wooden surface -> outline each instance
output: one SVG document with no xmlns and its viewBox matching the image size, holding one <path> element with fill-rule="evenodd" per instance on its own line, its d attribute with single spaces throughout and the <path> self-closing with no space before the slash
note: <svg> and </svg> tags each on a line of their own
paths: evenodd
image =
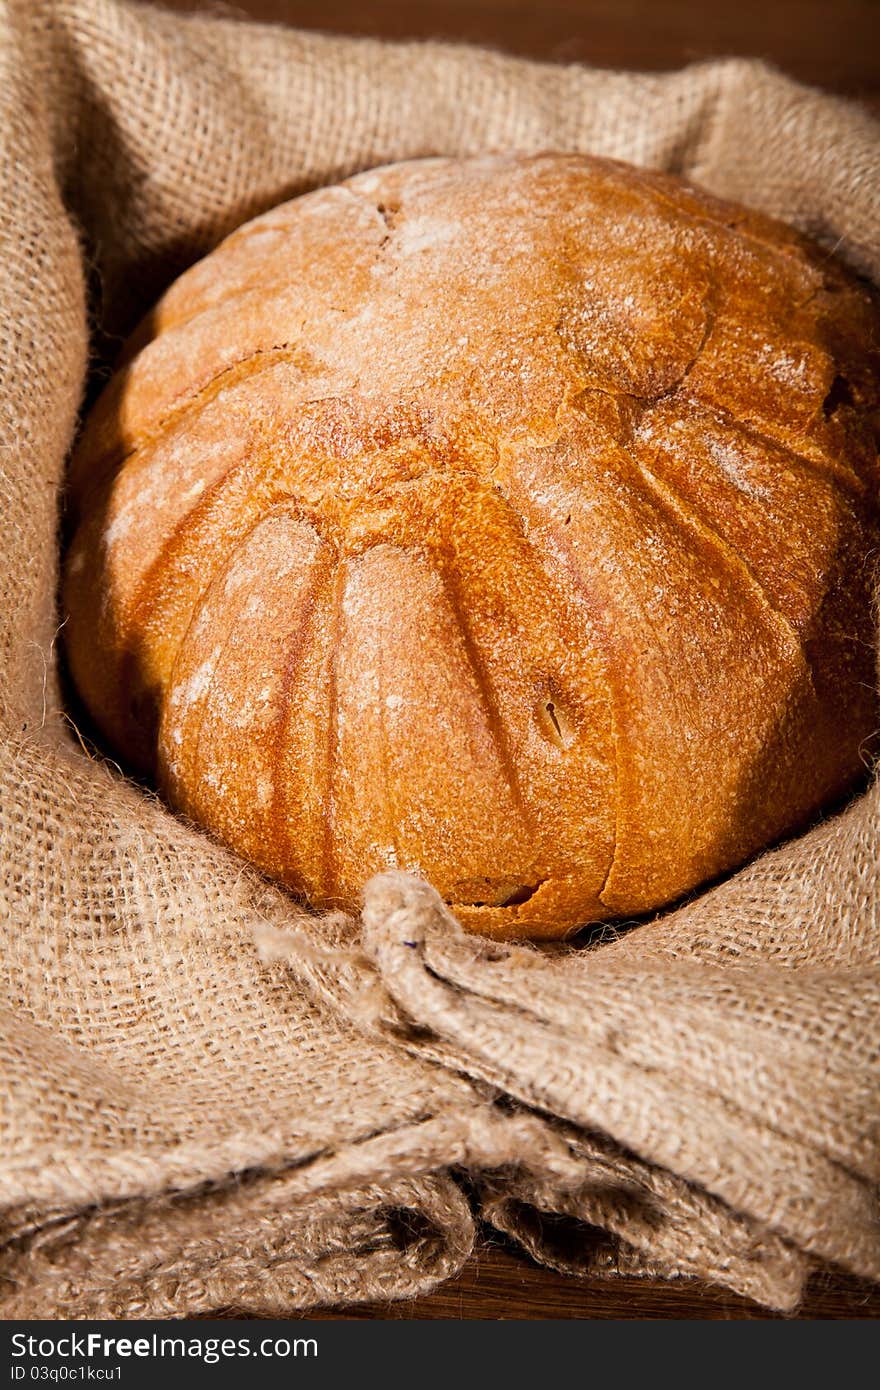
<svg viewBox="0 0 880 1390">
<path fill-rule="evenodd" d="M 483 1238 L 460 1274 L 448 1280 L 430 1295 L 398 1302 L 321 1310 L 307 1315 L 314 1320 L 482 1319 L 499 1320 L 596 1319 L 802 1320 L 874 1319 L 880 1316 L 880 1288 L 841 1274 L 821 1272 L 812 1277 L 797 1315 L 777 1314 L 724 1290 L 690 1280 L 586 1279 L 571 1277 L 541 1267 L 493 1234 Z M 250 1313 L 230 1308 L 204 1317 L 249 1318 Z"/>
<path fill-rule="evenodd" d="M 761 56 L 796 78 L 861 98 L 880 112 L 880 0 L 639 0 L 238 0 L 237 5 L 208 0 L 163 0 L 168 8 L 285 23 L 309 29 L 392 38 L 437 38 L 484 43 L 501 50 L 547 60 L 656 71 L 678 67 L 692 60 L 728 55 Z M 542 1269 L 492 1238 L 483 1241 L 463 1272 L 428 1297 L 397 1304 L 324 1312 L 322 1318 L 669 1318 L 736 1319 L 774 1316 L 737 1297 L 690 1282 L 580 1280 Z M 815 1275 L 799 1316 L 810 1318 L 880 1318 L 880 1289 L 838 1274 Z"/>
<path fill-rule="evenodd" d="M 725 1291 L 688 1280 L 663 1282 L 634 1279 L 579 1279 L 539 1267 L 512 1248 L 499 1247 L 492 1239 L 483 1241 L 462 1272 L 427 1297 L 390 1304 L 327 1311 L 316 1316 L 327 1318 L 514 1319 L 642 1319 L 646 1318 L 771 1319 L 782 1317 Z M 873 1318 L 880 1316 L 880 1288 L 861 1281 L 821 1272 L 811 1280 L 799 1317 L 816 1319 Z"/>
<path fill-rule="evenodd" d="M 799 79 L 856 95 L 880 90 L 880 3 L 876 0 L 235 0 L 163 0 L 170 8 L 241 16 L 332 32 L 392 38 L 432 38 L 475 42 L 529 57 L 654 71 L 675 68 L 691 60 L 730 55 L 764 57 Z"/>
</svg>

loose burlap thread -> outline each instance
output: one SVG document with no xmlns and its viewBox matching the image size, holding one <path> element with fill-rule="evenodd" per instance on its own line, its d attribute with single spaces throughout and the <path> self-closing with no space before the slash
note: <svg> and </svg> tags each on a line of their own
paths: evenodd
<svg viewBox="0 0 880 1390">
<path fill-rule="evenodd" d="M 880 128 L 855 106 L 803 89 L 754 62 L 715 63 L 658 78 L 534 64 L 466 48 L 333 39 L 214 19 L 183 19 L 116 0 L 8 0 L 0 5 L 0 172 L 2 604 L 0 608 L 0 980 L 0 1316 L 180 1316 L 227 1306 L 282 1315 L 322 1304 L 405 1296 L 428 1288 L 460 1266 L 472 1246 L 475 1211 L 560 1269 L 709 1278 L 779 1309 L 795 1308 L 810 1269 L 828 1263 L 880 1280 L 880 1133 L 878 847 L 880 792 L 876 784 L 844 811 L 668 916 L 580 951 L 503 947 L 465 936 L 427 883 L 389 874 L 367 886 L 363 919 L 312 918 L 76 739 L 58 683 L 58 517 L 65 465 L 88 375 L 90 333 L 105 355 L 172 278 L 245 218 L 303 190 L 393 158 L 501 150 L 587 150 L 675 171 L 794 223 L 880 281 Z"/>
</svg>

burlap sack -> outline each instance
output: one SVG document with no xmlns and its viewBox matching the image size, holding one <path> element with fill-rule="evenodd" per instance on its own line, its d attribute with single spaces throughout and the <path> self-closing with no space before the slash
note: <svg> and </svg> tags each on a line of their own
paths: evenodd
<svg viewBox="0 0 880 1390">
<path fill-rule="evenodd" d="M 111 0 L 8 0 L 0 5 L 0 316 L 2 320 L 2 603 L 0 607 L 0 884 L 4 941 L 0 1014 L 0 1316 L 180 1315 L 227 1305 L 274 1312 L 421 1291 L 460 1265 L 472 1243 L 474 1191 L 486 1217 L 562 1268 L 703 1275 L 779 1308 L 795 1307 L 809 1267 L 825 1261 L 880 1279 L 877 1005 L 880 983 L 877 789 L 799 842 L 781 849 L 663 921 L 581 951 L 509 950 L 463 936 L 428 886 L 394 875 L 369 886 L 364 922 L 311 918 L 80 743 L 63 710 L 56 670 L 59 488 L 87 374 L 89 333 L 103 356 L 171 278 L 241 220 L 297 192 L 392 158 L 503 149 L 591 150 L 681 172 L 798 224 L 880 279 L 880 129 L 859 110 L 799 88 L 756 64 L 734 61 L 655 78 L 533 65 L 467 49 L 333 40 L 216 20 L 184 19 Z"/>
</svg>

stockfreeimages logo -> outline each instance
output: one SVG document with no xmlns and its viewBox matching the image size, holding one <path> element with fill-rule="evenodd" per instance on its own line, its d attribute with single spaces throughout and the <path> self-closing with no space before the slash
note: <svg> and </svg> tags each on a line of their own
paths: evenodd
<svg viewBox="0 0 880 1390">
<path fill-rule="evenodd" d="M 318 1344 L 316 1338 L 196 1338 L 166 1337 L 155 1333 L 140 1337 L 109 1337 L 99 1333 L 69 1333 L 56 1338 L 16 1333 L 11 1337 L 12 1380 L 118 1379 L 120 1367 L 45 1365 L 45 1360 L 68 1360 L 187 1359 L 199 1360 L 208 1365 L 235 1358 L 259 1358 L 318 1357 Z"/>
</svg>

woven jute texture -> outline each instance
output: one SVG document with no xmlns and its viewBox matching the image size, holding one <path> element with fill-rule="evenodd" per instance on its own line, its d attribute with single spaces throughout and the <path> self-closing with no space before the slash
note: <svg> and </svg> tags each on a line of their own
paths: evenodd
<svg viewBox="0 0 880 1390">
<path fill-rule="evenodd" d="M 463 934 L 429 885 L 394 874 L 367 885 L 363 920 L 309 917 L 286 896 L 176 817 L 79 738 L 62 701 L 56 597 L 63 471 L 89 378 L 105 372 L 115 346 L 171 278 L 249 216 L 304 190 L 394 158 L 502 150 L 592 151 L 682 173 L 802 227 L 861 271 L 880 280 L 880 129 L 854 106 L 801 89 L 758 64 L 730 61 L 657 78 L 532 64 L 464 48 L 329 39 L 215 19 L 184 19 L 115 0 L 0 1 L 0 518 L 0 925 L 0 1317 L 180 1316 L 225 1305 L 272 1313 L 422 1291 L 458 1268 L 471 1247 L 476 1212 L 561 1269 L 708 1277 L 778 1308 L 795 1307 L 810 1268 L 828 1262 L 880 1280 L 880 1063 L 879 789 L 666 918 L 577 949 L 504 948 Z"/>
</svg>

